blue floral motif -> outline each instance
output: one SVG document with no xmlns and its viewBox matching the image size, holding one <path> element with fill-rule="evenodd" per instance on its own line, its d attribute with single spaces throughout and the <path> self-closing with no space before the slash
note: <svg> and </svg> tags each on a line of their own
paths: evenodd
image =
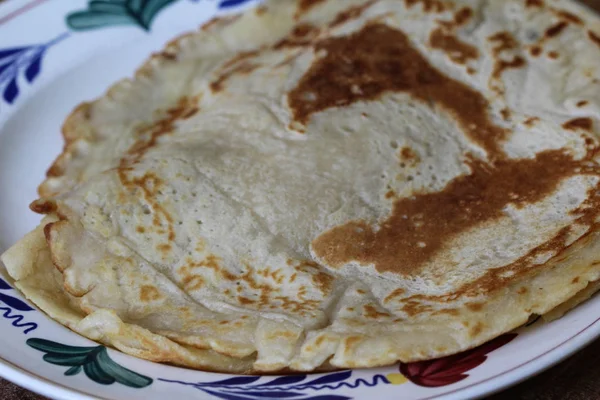
<svg viewBox="0 0 600 400">
<path fill-rule="evenodd" d="M 161 381 L 189 386 L 224 400 L 255 400 L 282 399 L 305 400 L 348 400 L 352 398 L 335 394 L 314 394 L 309 392 L 326 390 L 333 391 L 342 388 L 354 389 L 361 386 L 372 387 L 380 383 L 389 384 L 389 380 L 383 375 L 374 375 L 370 381 L 360 378 L 351 381 L 352 371 L 343 371 L 331 373 L 306 382 L 308 375 L 296 375 L 279 377 L 266 381 L 259 376 L 241 376 L 213 382 L 188 382 L 165 379 L 158 379 Z"/>
<path fill-rule="evenodd" d="M 0 49 L 0 92 L 5 102 L 12 105 L 19 95 L 20 91 L 19 86 L 19 77 L 22 73 L 26 81 L 31 84 L 38 76 L 41 70 L 42 64 L 42 60 L 48 48 L 67 37 L 69 33 L 65 33 L 46 43 L 5 49 Z"/>
<path fill-rule="evenodd" d="M 22 323 L 24 318 L 21 314 L 13 313 L 13 310 L 24 312 L 33 311 L 34 309 L 21 300 L 7 294 L 0 292 L 0 304 L 3 303 L 9 307 L 0 306 L 0 311 L 4 312 L 1 315 L 4 319 L 11 320 L 14 327 L 25 328 L 23 333 L 26 334 L 38 328 L 38 324 L 31 322 Z M 4 280 L 0 279 L 0 290 L 12 290 L 11 286 L 7 284 Z"/>
<path fill-rule="evenodd" d="M 219 2 L 219 8 L 222 9 L 230 8 L 240 6 L 254 0 L 223 0 Z"/>
</svg>

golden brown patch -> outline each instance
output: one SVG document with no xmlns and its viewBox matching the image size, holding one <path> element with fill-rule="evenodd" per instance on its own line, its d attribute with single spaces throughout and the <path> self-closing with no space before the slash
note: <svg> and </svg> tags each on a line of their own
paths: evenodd
<svg viewBox="0 0 600 400">
<path fill-rule="evenodd" d="M 579 277 L 575 277 L 572 281 L 573 284 L 575 284 L 579 282 L 580 280 L 580 278 Z"/>
<path fill-rule="evenodd" d="M 32 202 L 29 207 L 32 211 L 41 214 L 49 214 L 55 212 L 57 209 L 56 201 L 52 200 L 43 199 L 39 199 Z"/>
<path fill-rule="evenodd" d="M 565 10 L 555 9 L 553 9 L 553 12 L 560 18 L 572 23 L 579 25 L 583 25 L 584 21 L 578 16 L 572 13 Z"/>
<path fill-rule="evenodd" d="M 551 38 L 556 36 L 560 34 L 568 25 L 568 23 L 564 21 L 562 21 L 548 28 L 545 32 L 545 37 L 547 38 Z"/>
<path fill-rule="evenodd" d="M 469 332 L 471 336 L 471 337 L 475 337 L 479 335 L 483 330 L 484 326 L 481 322 L 477 322 L 470 330 Z"/>
<path fill-rule="evenodd" d="M 477 59 L 479 55 L 477 48 L 458 39 L 454 34 L 446 32 L 441 28 L 438 28 L 433 31 L 430 36 L 429 41 L 431 47 L 445 52 L 451 60 L 459 64 L 464 64 L 472 59 Z"/>
<path fill-rule="evenodd" d="M 370 0 L 364 4 L 351 7 L 346 10 L 339 13 L 333 20 L 330 24 L 332 28 L 345 23 L 350 20 L 356 19 L 360 17 L 363 13 L 368 8 L 378 0 Z"/>
<path fill-rule="evenodd" d="M 210 87 L 213 92 L 218 92 L 222 90 L 225 82 L 235 75 L 245 75 L 250 73 L 259 67 L 259 65 L 246 60 L 255 56 L 259 52 L 255 51 L 250 51 L 248 52 L 242 52 L 231 59 L 222 66 L 222 72 L 210 83 Z"/>
<path fill-rule="evenodd" d="M 160 244 L 156 246 L 157 250 L 158 250 L 161 252 L 169 252 L 172 248 L 172 246 L 171 245 L 167 243 L 168 244 Z"/>
<path fill-rule="evenodd" d="M 488 38 L 489 41 L 494 43 L 494 47 L 492 49 L 493 54 L 498 55 L 502 52 L 508 50 L 514 49 L 518 47 L 518 44 L 511 33 L 504 31 L 496 33 Z"/>
<path fill-rule="evenodd" d="M 452 21 L 437 21 L 440 25 L 450 30 L 465 24 L 472 18 L 473 12 L 471 8 L 467 7 L 463 7 L 455 13 Z"/>
<path fill-rule="evenodd" d="M 433 314 L 436 315 L 448 315 L 455 316 L 459 315 L 459 311 L 455 309 L 443 309 L 438 311 L 437 311 Z"/>
<path fill-rule="evenodd" d="M 541 0 L 527 0 L 526 3 L 526 7 L 542 7 L 544 6 L 544 2 Z"/>
<path fill-rule="evenodd" d="M 385 195 L 386 200 L 387 199 L 390 199 L 394 197 L 396 194 L 393 190 L 389 190 Z"/>
<path fill-rule="evenodd" d="M 202 276 L 198 275 L 189 275 L 184 277 L 182 281 L 184 288 L 187 291 L 192 291 L 200 289 L 204 284 L 205 282 Z"/>
<path fill-rule="evenodd" d="M 345 338 L 344 342 L 346 349 L 347 352 L 350 352 L 355 346 L 363 341 L 363 338 L 359 336 L 353 336 Z"/>
<path fill-rule="evenodd" d="M 509 203 L 519 207 L 537 202 L 553 192 L 564 179 L 579 174 L 593 174 L 597 171 L 583 162 L 575 160 L 561 150 L 550 150 L 538 154 L 532 159 L 501 159 L 490 165 L 483 161 L 471 158 L 469 162 L 471 173 L 454 179 L 440 192 L 423 194 L 396 200 L 391 215 L 381 223 L 377 230 L 365 221 L 352 221 L 334 228 L 322 234 L 312 242 L 312 247 L 317 256 L 333 267 L 340 267 L 352 261 L 365 265 L 373 264 L 379 272 L 392 272 L 403 275 L 413 274 L 434 257 L 443 246 L 458 235 L 484 222 L 500 218 L 504 215 L 503 210 Z"/>
<path fill-rule="evenodd" d="M 590 30 L 588 32 L 588 36 L 594 43 L 600 47 L 600 35 Z"/>
<path fill-rule="evenodd" d="M 249 305 L 254 304 L 257 302 L 253 300 L 243 296 L 238 296 L 237 298 L 239 303 L 243 305 Z"/>
<path fill-rule="evenodd" d="M 177 54 L 172 53 L 168 51 L 165 51 L 158 53 L 158 56 L 164 59 L 168 60 L 173 61 L 177 59 Z"/>
<path fill-rule="evenodd" d="M 313 283 L 318 287 L 321 292 L 326 295 L 331 292 L 335 278 L 332 276 L 324 272 L 318 272 L 312 276 Z"/>
<path fill-rule="evenodd" d="M 366 294 L 366 293 L 365 291 L 361 289 L 357 289 L 357 294 L 362 295 Z"/>
<path fill-rule="evenodd" d="M 432 102 L 456 118 L 469 137 L 490 153 L 499 153 L 499 142 L 503 140 L 506 134 L 505 130 L 492 124 L 487 113 L 488 103 L 481 93 L 443 74 L 431 65 L 410 43 L 407 37 L 403 32 L 381 24 L 371 24 L 359 31 L 348 36 L 329 38 L 316 44 L 316 51 L 325 50 L 327 55 L 316 61 L 300 80 L 297 87 L 288 93 L 288 101 L 295 120 L 305 125 L 312 115 L 332 107 L 343 107 L 358 101 L 372 100 L 387 92 L 407 92 L 418 100 L 428 104 Z M 316 99 L 306 98 L 311 92 Z M 354 90 L 357 86 L 360 90 Z"/>
<path fill-rule="evenodd" d="M 529 117 L 525 120 L 523 122 L 524 125 L 530 128 L 534 126 L 536 122 L 537 122 L 541 119 L 540 118 L 533 116 L 534 117 Z"/>
<path fill-rule="evenodd" d="M 578 102 L 577 101 L 576 106 L 580 108 L 585 106 L 589 104 L 590 103 L 586 100 L 582 100 Z"/>
<path fill-rule="evenodd" d="M 137 226 L 136 229 L 137 232 L 140 233 L 145 233 L 146 229 L 142 226 Z"/>
<path fill-rule="evenodd" d="M 555 51 L 552 51 L 548 52 L 548 57 L 552 59 L 557 59 L 559 57 L 559 53 Z"/>
<path fill-rule="evenodd" d="M 306 23 L 296 25 L 289 35 L 278 42 L 272 47 L 275 49 L 279 49 L 287 47 L 292 47 L 305 46 L 310 45 L 319 32 L 319 29 L 313 25 Z"/>
<path fill-rule="evenodd" d="M 440 13 L 446 10 L 446 6 L 447 4 L 440 0 L 405 0 L 405 7 L 410 8 L 417 4 L 421 4 L 424 11 L 428 13 L 431 12 Z"/>
<path fill-rule="evenodd" d="M 533 57 L 537 57 L 541 54 L 542 50 L 543 49 L 539 46 L 532 46 L 530 49 L 530 53 Z"/>
<path fill-rule="evenodd" d="M 472 303 L 466 303 L 466 307 L 470 310 L 476 312 L 478 312 L 482 310 L 484 306 L 484 304 L 482 303 L 476 303 L 470 302 Z"/>
<path fill-rule="evenodd" d="M 255 14 L 259 16 L 261 16 L 268 12 L 268 7 L 264 5 L 260 5 L 255 8 Z"/>
<path fill-rule="evenodd" d="M 527 287 L 520 287 L 522 288 L 518 289 L 517 293 L 520 294 L 526 294 L 528 291 Z"/>
<path fill-rule="evenodd" d="M 398 288 L 393 291 L 384 299 L 384 303 L 386 303 L 396 298 L 397 297 L 401 297 L 406 292 L 405 289 L 399 288 Z"/>
<path fill-rule="evenodd" d="M 242 16 L 239 14 L 236 15 L 216 17 L 215 17 L 203 24 L 201 28 L 202 31 L 208 31 L 217 25 L 222 25 L 224 26 L 229 25 L 234 22 Z"/>
<path fill-rule="evenodd" d="M 363 308 L 365 313 L 365 317 L 367 318 L 374 319 L 385 318 L 392 317 L 390 316 L 392 315 L 385 311 L 382 312 L 378 310 L 375 306 L 368 304 L 370 305 L 365 305 Z"/>
<path fill-rule="evenodd" d="M 151 285 L 143 285 L 140 289 L 140 295 L 139 297 L 142 302 L 148 302 L 155 301 L 161 298 L 162 297 L 157 288 Z"/>
<path fill-rule="evenodd" d="M 410 316 L 413 316 L 433 311 L 433 308 L 429 305 L 425 304 L 420 301 L 415 301 L 411 299 L 406 299 L 401 309 L 405 313 Z"/>
<path fill-rule="evenodd" d="M 511 61 L 499 60 L 496 61 L 490 80 L 489 86 L 498 93 L 503 94 L 504 92 L 504 86 L 500 79 L 502 74 L 508 69 L 515 69 L 520 68 L 526 65 L 526 61 L 523 57 L 519 56 L 515 56 Z M 495 83 L 491 82 L 495 80 Z"/>
<path fill-rule="evenodd" d="M 323 2 L 325 0 L 299 0 L 298 5 L 297 11 L 296 12 L 295 17 L 298 18 L 309 11 L 310 9 Z"/>
<path fill-rule="evenodd" d="M 569 130 L 583 130 L 591 132 L 593 127 L 593 122 L 591 118 L 585 117 L 578 118 L 572 119 L 566 122 L 562 126 L 563 128 Z"/>
<path fill-rule="evenodd" d="M 319 347 L 327 340 L 328 340 L 326 336 L 324 335 L 320 335 L 315 341 L 315 346 Z"/>
<path fill-rule="evenodd" d="M 508 108 L 504 108 L 500 110 L 500 113 L 503 119 L 506 120 L 510 120 L 511 116 L 511 113 L 509 109 Z"/>
</svg>

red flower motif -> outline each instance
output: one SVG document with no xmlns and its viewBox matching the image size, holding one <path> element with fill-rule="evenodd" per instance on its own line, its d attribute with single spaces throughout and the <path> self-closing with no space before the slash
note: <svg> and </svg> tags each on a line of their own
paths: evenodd
<svg viewBox="0 0 600 400">
<path fill-rule="evenodd" d="M 473 349 L 453 355 L 433 360 L 405 363 L 400 363 L 400 372 L 408 379 L 412 382 L 420 386 L 429 387 L 437 387 L 452 384 L 460 381 L 468 377 L 466 372 L 482 364 L 487 358 L 487 354 L 503 346 L 513 340 L 518 335 L 515 333 L 508 333 L 500 336 L 493 340 Z"/>
</svg>

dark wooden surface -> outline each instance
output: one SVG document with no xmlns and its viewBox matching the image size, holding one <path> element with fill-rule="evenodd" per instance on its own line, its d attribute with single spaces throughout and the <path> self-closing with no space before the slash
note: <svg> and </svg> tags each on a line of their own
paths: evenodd
<svg viewBox="0 0 600 400">
<path fill-rule="evenodd" d="M 600 399 L 600 340 L 597 341 L 565 361 L 547 371 L 516 386 L 489 397 L 488 400 L 595 400 Z M 0 400 L 44 400 L 44 398 L 0 379 Z"/>
</svg>

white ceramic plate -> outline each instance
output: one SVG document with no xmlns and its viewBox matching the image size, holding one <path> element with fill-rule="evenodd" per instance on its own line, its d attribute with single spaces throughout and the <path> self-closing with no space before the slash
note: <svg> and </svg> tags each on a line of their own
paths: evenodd
<svg viewBox="0 0 600 400">
<path fill-rule="evenodd" d="M 389 399 L 463 399 L 483 396 L 524 379 L 548 367 L 584 346 L 600 334 L 600 297 L 592 299 L 563 318 L 550 324 L 535 323 L 468 352 L 438 360 L 376 369 L 281 377 L 230 376 L 183 369 L 140 360 L 106 348 L 77 335 L 51 320 L 28 303 L 9 284 L 4 274 L 0 282 L 0 376 L 51 398 L 60 399 L 212 399 L 243 400 L 288 399 L 296 400 Z M 110 84 L 132 73 L 152 51 L 157 51 L 168 41 L 182 32 L 192 30 L 217 13 L 237 11 L 255 5 L 255 0 L 110 0 L 96 1 L 76 0 L 11 0 L 0 3 L 0 192 L 0 253 L 39 223 L 39 217 L 28 210 L 28 205 L 36 196 L 36 185 L 42 181 L 46 169 L 61 149 L 60 127 L 64 118 L 78 103 L 100 96 Z"/>
</svg>

